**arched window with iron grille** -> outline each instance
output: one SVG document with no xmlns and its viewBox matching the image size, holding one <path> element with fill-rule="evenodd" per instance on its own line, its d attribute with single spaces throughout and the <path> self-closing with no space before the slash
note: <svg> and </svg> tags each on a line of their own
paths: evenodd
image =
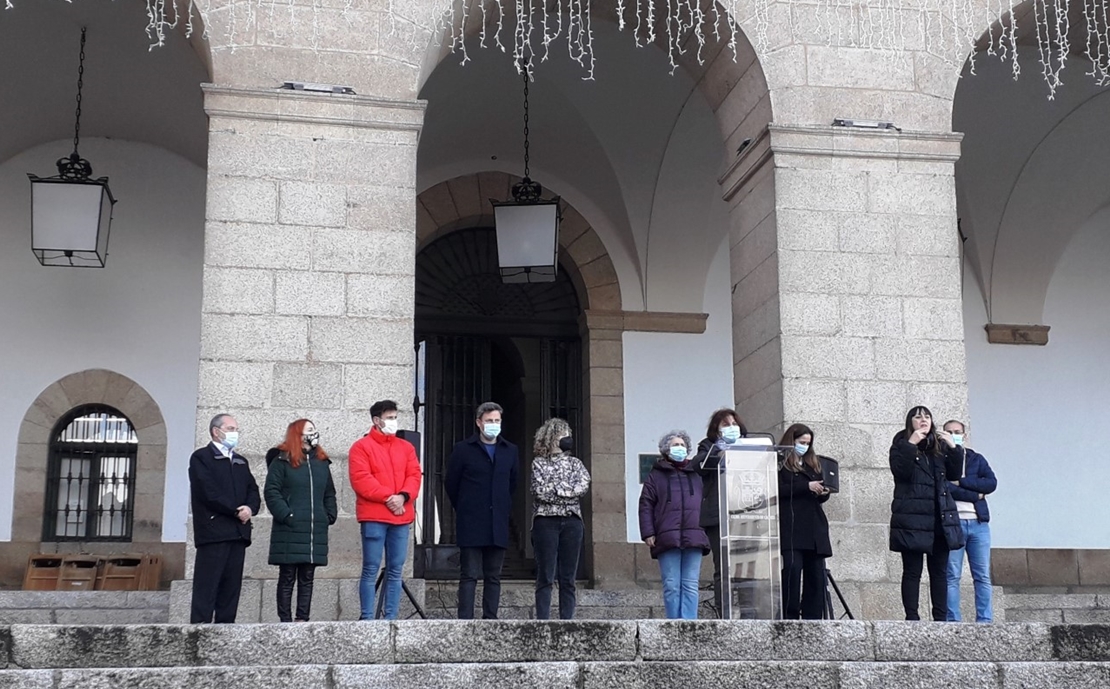
<svg viewBox="0 0 1110 689">
<path fill-rule="evenodd" d="M 49 453 L 44 521 L 43 541 L 130 541 L 132 532 L 135 478 L 137 459 L 138 439 L 130 421 L 119 411 L 104 405 L 84 405 L 69 411 L 57 424 L 52 435 Z"/>
</svg>

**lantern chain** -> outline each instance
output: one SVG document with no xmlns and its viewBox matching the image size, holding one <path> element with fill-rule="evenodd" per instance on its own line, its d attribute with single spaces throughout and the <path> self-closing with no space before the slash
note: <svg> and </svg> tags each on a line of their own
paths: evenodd
<svg viewBox="0 0 1110 689">
<path fill-rule="evenodd" d="M 522 59 L 524 67 L 521 71 L 523 80 L 524 110 L 524 179 L 530 179 L 530 155 L 529 150 L 530 146 L 529 135 L 529 71 L 527 68 L 527 58 Z"/>
<path fill-rule="evenodd" d="M 92 168 L 88 161 L 81 158 L 78 152 L 80 133 L 80 122 L 82 111 L 82 98 L 86 35 L 86 28 L 82 26 L 81 33 L 75 114 L 74 141 L 74 150 L 69 156 L 58 160 L 57 165 L 60 177 L 67 180 L 80 181 L 88 180 L 92 174 Z"/>
<path fill-rule="evenodd" d="M 511 191 L 514 201 L 518 203 L 536 203 L 540 201 L 543 187 L 530 179 L 530 116 L 529 87 L 530 73 L 528 57 L 520 57 L 520 71 L 523 81 L 524 111 L 524 178 L 512 187 Z"/>
<path fill-rule="evenodd" d="M 81 34 L 78 75 L 76 101 L 75 120 L 74 147 L 74 152 L 76 153 L 79 145 L 80 127 L 80 120 L 82 112 L 82 95 L 85 54 L 86 34 L 86 28 L 82 27 Z"/>
</svg>

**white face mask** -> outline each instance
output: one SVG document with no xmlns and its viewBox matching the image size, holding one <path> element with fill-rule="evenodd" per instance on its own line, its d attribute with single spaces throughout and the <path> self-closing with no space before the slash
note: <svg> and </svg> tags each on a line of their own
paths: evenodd
<svg viewBox="0 0 1110 689">
<path fill-rule="evenodd" d="M 398 419 L 382 419 L 382 424 L 381 431 L 387 435 L 395 435 L 398 430 Z"/>
<path fill-rule="evenodd" d="M 225 431 L 222 443 L 227 449 L 233 449 L 238 445 L 239 439 L 239 433 L 236 431 Z"/>
</svg>

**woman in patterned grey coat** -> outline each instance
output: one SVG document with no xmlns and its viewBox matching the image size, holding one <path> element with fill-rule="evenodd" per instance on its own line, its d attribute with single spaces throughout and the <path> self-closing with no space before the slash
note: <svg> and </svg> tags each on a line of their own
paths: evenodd
<svg viewBox="0 0 1110 689">
<path fill-rule="evenodd" d="M 571 428 L 565 420 L 553 418 L 545 422 L 535 434 L 531 489 L 534 500 L 532 534 L 536 563 L 536 586 L 535 595 L 536 619 L 550 619 L 551 590 L 556 578 L 559 586 L 559 617 L 564 620 L 573 618 L 576 606 L 575 580 L 584 532 L 579 500 L 589 489 L 590 475 L 581 461 L 572 455 L 573 441 Z"/>
</svg>

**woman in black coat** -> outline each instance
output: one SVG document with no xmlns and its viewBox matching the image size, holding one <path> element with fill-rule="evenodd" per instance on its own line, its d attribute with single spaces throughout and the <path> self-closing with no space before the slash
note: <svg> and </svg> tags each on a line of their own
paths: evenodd
<svg viewBox="0 0 1110 689">
<path fill-rule="evenodd" d="M 813 448 L 815 433 L 804 424 L 794 424 L 787 429 L 780 441 L 780 445 L 786 447 L 778 474 L 780 545 L 783 560 L 782 579 L 783 619 L 819 619 L 823 617 L 826 587 L 826 558 L 832 555 L 828 521 L 821 506 L 829 499 L 830 493 L 823 485 L 821 464 Z"/>
<path fill-rule="evenodd" d="M 924 559 L 928 565 L 932 619 L 945 622 L 947 615 L 947 568 L 949 551 L 963 545 L 963 538 L 956 506 L 949 490 L 949 482 L 960 479 L 962 457 L 951 435 L 935 427 L 931 412 L 925 406 L 915 406 L 907 413 L 904 429 L 894 437 L 889 456 L 890 467 L 895 481 L 890 528 L 890 550 L 901 553 L 903 565 L 901 593 L 907 620 L 918 620 L 919 589 Z"/>
<path fill-rule="evenodd" d="M 268 472 L 264 492 L 267 507 L 273 515 L 269 556 L 269 564 L 279 566 L 277 590 L 277 611 L 280 622 L 290 622 L 294 619 L 291 606 L 294 583 L 297 589 L 296 621 L 309 621 L 315 570 L 316 566 L 326 566 L 328 561 L 328 529 L 338 518 L 336 495 L 328 455 L 319 444 L 319 434 L 311 421 L 301 418 L 289 425 L 284 442 L 267 453 Z"/>
</svg>

